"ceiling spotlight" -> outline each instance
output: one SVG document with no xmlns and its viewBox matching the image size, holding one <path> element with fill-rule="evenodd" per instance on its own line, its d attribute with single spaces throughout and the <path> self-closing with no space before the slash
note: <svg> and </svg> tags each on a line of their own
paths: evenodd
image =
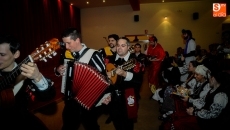
<svg viewBox="0 0 230 130">
<path fill-rule="evenodd" d="M 164 2 L 164 0 L 161 1 Z"/>
<path fill-rule="evenodd" d="M 105 0 L 103 0 L 103 3 L 105 3 Z"/>
<path fill-rule="evenodd" d="M 164 19 L 167 19 L 169 17 L 165 16 Z"/>
<path fill-rule="evenodd" d="M 88 0 L 86 3 L 87 4 L 89 4 Z"/>
</svg>

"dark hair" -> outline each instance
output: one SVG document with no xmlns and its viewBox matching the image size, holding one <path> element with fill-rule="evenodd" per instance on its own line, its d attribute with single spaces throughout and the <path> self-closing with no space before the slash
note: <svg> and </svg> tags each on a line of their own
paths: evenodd
<svg viewBox="0 0 230 130">
<path fill-rule="evenodd" d="M 114 38 L 116 41 L 119 40 L 119 36 L 116 34 L 112 34 L 108 36 L 108 40 L 110 38 Z"/>
<path fill-rule="evenodd" d="M 190 37 L 188 38 L 195 40 L 192 35 L 192 32 L 189 30 L 182 29 L 182 34 L 186 34 Z"/>
<path fill-rule="evenodd" d="M 62 34 L 62 38 L 67 37 L 71 36 L 70 37 L 70 39 L 75 40 L 78 38 L 80 38 L 80 34 L 78 32 L 76 28 L 68 28 L 64 30 Z"/>
<path fill-rule="evenodd" d="M 152 36 L 148 39 L 152 38 L 154 42 L 157 42 L 159 40 L 154 36 Z"/>
<path fill-rule="evenodd" d="M 211 77 L 214 77 L 217 82 L 223 85 L 229 85 L 230 76 L 229 73 L 222 71 L 218 69 L 214 69 L 216 70 L 212 70 L 210 74 Z"/>
<path fill-rule="evenodd" d="M 126 37 L 121 37 L 118 39 L 123 39 L 127 41 L 126 43 L 129 47 L 130 43 L 130 40 Z"/>
<path fill-rule="evenodd" d="M 10 48 L 10 50 L 14 55 L 16 51 L 20 49 L 20 44 L 16 38 L 11 35 L 1 35 L 0 38 L 0 44 L 6 43 L 9 44 Z"/>
<path fill-rule="evenodd" d="M 198 62 L 195 60 L 189 62 L 194 66 L 192 67 L 196 67 L 201 64 L 198 63 L 200 62 Z"/>
<path fill-rule="evenodd" d="M 141 49 L 141 44 L 137 43 L 136 42 L 135 46 L 140 46 Z"/>
</svg>

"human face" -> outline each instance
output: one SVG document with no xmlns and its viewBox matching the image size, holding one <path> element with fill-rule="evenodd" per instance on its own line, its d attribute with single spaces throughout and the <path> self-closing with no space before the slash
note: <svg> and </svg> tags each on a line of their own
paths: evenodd
<svg viewBox="0 0 230 130">
<path fill-rule="evenodd" d="M 214 77 L 212 76 L 210 76 L 209 81 L 210 87 L 213 88 L 216 81 Z"/>
<path fill-rule="evenodd" d="M 184 32 L 183 37 L 186 41 L 188 38 L 188 37 L 187 33 L 185 33 Z"/>
<path fill-rule="evenodd" d="M 124 57 L 125 57 L 128 52 L 129 48 L 128 44 L 127 46 L 127 41 L 124 39 L 119 39 L 116 48 L 117 46 L 117 53 L 119 56 L 123 58 Z"/>
<path fill-rule="evenodd" d="M 78 38 L 75 40 L 74 40 L 69 37 L 71 36 L 62 38 L 63 42 L 65 43 L 66 49 L 70 51 L 71 52 L 76 52 L 80 51 L 82 46 L 81 47 L 80 39 Z"/>
<path fill-rule="evenodd" d="M 5 43 L 1 44 L 0 45 L 0 70 L 5 71 L 11 71 L 14 67 L 14 62 L 17 57 L 18 59 L 19 53 L 19 51 L 15 51 L 17 52 L 14 54 L 10 51 L 10 47 L 9 44 Z"/>
<path fill-rule="evenodd" d="M 202 75 L 196 72 L 195 73 L 195 77 L 198 82 L 203 83 L 205 81 L 205 77 Z"/>
<path fill-rule="evenodd" d="M 136 53 L 141 52 L 141 47 L 138 45 L 135 46 L 135 51 Z"/>
<path fill-rule="evenodd" d="M 108 40 L 110 48 L 114 48 L 116 46 L 117 42 L 114 38 L 109 38 Z"/>
<path fill-rule="evenodd" d="M 189 63 L 188 70 L 190 72 L 194 72 L 196 68 L 191 64 L 193 63 Z"/>
</svg>

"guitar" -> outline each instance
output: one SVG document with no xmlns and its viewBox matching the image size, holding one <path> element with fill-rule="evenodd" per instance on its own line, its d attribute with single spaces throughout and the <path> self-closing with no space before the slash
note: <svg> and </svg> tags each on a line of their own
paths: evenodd
<svg viewBox="0 0 230 130">
<path fill-rule="evenodd" d="M 25 77 L 21 75 L 21 68 L 20 70 L 21 65 L 30 62 L 34 62 L 43 61 L 47 62 L 46 58 L 51 58 L 57 54 L 55 51 L 56 50 L 60 48 L 59 42 L 58 39 L 54 38 L 49 41 L 47 41 L 38 48 L 37 48 L 20 63 L 19 63 L 17 67 L 16 67 L 7 75 L 1 78 L 0 83 L 0 105 L 9 106 L 11 106 L 14 102 L 14 95 L 17 95 L 15 94 L 14 93 L 14 89 L 13 91 L 11 90 L 15 88 L 19 89 L 22 87 L 20 86 L 18 87 L 17 83 L 22 85 L 21 80 L 22 82 L 25 78 Z M 16 78 L 16 83 L 15 81 Z"/>
<path fill-rule="evenodd" d="M 127 61 L 121 65 L 117 67 L 113 64 L 112 63 L 108 63 L 106 66 L 106 68 L 107 72 L 111 72 L 112 74 L 111 75 L 110 82 L 111 84 L 115 84 L 117 80 L 117 75 L 115 71 L 119 68 L 121 68 L 126 71 L 131 69 L 131 68 L 135 67 L 136 61 L 136 59 L 132 58 L 134 59 L 131 59 Z"/>
</svg>

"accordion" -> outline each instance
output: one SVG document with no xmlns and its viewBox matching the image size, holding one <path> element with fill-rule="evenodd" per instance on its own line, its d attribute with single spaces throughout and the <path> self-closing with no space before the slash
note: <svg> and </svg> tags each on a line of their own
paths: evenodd
<svg viewBox="0 0 230 130">
<path fill-rule="evenodd" d="M 107 88 L 110 84 L 105 76 L 100 73 L 99 71 L 85 63 L 75 62 L 74 65 L 73 70 L 72 89 L 72 96 L 84 107 L 89 110 L 90 109 L 94 106 L 96 105 L 96 104 L 102 96 L 102 95 Z"/>
</svg>

